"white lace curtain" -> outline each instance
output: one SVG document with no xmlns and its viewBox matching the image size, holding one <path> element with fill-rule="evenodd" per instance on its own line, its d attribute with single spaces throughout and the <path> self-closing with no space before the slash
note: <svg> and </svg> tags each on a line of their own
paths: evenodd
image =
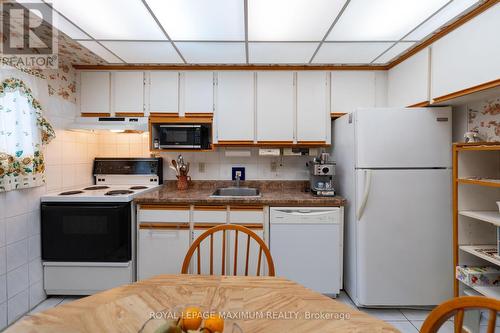
<svg viewBox="0 0 500 333">
<path fill-rule="evenodd" d="M 4 70 L 0 76 L 0 192 L 43 185 L 45 181 L 44 173 L 45 169 L 44 159 L 42 151 L 42 144 L 48 143 L 55 135 L 51 126 L 42 115 L 42 105 L 36 95 L 43 99 L 47 100 L 46 90 L 48 85 L 45 80 L 12 70 Z M 35 89 L 31 90 L 30 83 Z"/>
</svg>

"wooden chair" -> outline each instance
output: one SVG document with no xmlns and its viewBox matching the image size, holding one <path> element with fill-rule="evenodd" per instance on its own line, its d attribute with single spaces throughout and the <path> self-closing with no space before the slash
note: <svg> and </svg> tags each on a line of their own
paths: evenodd
<svg viewBox="0 0 500 333">
<path fill-rule="evenodd" d="M 469 309 L 480 310 L 489 310 L 489 318 L 488 322 L 487 333 L 494 333 L 496 324 L 497 311 L 500 311 L 500 300 L 478 296 L 464 296 L 449 300 L 441 304 L 432 311 L 426 319 L 421 328 L 419 333 L 437 333 L 443 323 L 453 316 L 455 316 L 455 333 L 460 333 L 464 332 L 463 327 L 464 311 Z"/>
<path fill-rule="evenodd" d="M 238 239 L 239 233 L 247 234 L 246 243 L 246 253 L 245 276 L 248 276 L 249 269 L 250 247 L 250 242 L 252 238 L 255 241 L 259 247 L 256 275 L 260 276 L 262 257 L 262 253 L 264 253 L 268 266 L 268 276 L 275 276 L 274 264 L 269 249 L 261 238 L 251 230 L 243 226 L 230 224 L 223 224 L 209 229 L 199 236 L 190 247 L 185 257 L 182 267 L 181 274 L 187 274 L 189 269 L 190 264 L 195 251 L 197 252 L 197 259 L 196 264 L 197 270 L 197 274 L 201 274 L 201 252 L 200 245 L 205 239 L 210 238 L 210 257 L 210 275 L 214 275 L 214 234 L 222 231 L 222 250 L 221 275 L 227 275 L 226 273 L 229 273 L 229 268 L 226 272 L 226 256 L 229 255 L 226 250 L 226 234 L 234 230 L 234 252 L 233 275 L 237 275 L 238 261 Z"/>
</svg>

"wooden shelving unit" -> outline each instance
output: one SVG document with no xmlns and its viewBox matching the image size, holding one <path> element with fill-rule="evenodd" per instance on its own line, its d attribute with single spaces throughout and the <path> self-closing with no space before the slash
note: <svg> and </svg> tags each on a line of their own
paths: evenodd
<svg viewBox="0 0 500 333">
<path fill-rule="evenodd" d="M 496 228 L 500 227 L 500 215 L 496 203 L 500 198 L 500 142 L 494 143 L 473 143 L 469 144 L 459 143 L 453 145 L 453 244 L 454 266 L 462 265 L 493 266 L 500 267 L 500 258 L 497 252 L 497 238 Z M 500 287 L 469 286 L 455 279 L 454 284 L 454 290 L 455 296 L 478 294 L 490 297 L 500 298 Z"/>
</svg>

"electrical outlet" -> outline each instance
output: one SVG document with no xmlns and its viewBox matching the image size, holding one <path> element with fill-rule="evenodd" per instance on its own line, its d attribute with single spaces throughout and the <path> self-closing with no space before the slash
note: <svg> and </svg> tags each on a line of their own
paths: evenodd
<svg viewBox="0 0 500 333">
<path fill-rule="evenodd" d="M 200 173 L 204 173 L 205 171 L 205 163 L 201 162 L 199 163 L 198 164 L 198 172 Z"/>
<path fill-rule="evenodd" d="M 239 174 L 240 177 L 240 180 L 245 180 L 245 168 L 243 167 L 232 167 L 232 180 L 236 180 L 236 178 Z"/>
<path fill-rule="evenodd" d="M 271 172 L 277 172 L 277 163 L 276 161 L 272 161 L 270 164 L 270 168 Z"/>
</svg>

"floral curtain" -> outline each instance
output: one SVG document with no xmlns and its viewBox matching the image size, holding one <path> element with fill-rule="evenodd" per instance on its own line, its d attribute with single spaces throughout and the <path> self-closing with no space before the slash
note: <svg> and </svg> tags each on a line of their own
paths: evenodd
<svg viewBox="0 0 500 333">
<path fill-rule="evenodd" d="M 42 115 L 42 108 L 40 102 L 34 97 L 31 89 L 20 78 L 10 77 L 1 81 L 0 86 L 0 192 L 43 185 L 45 181 L 44 172 L 45 168 L 42 150 L 42 145 L 51 141 L 55 136 L 53 128 Z"/>
</svg>

